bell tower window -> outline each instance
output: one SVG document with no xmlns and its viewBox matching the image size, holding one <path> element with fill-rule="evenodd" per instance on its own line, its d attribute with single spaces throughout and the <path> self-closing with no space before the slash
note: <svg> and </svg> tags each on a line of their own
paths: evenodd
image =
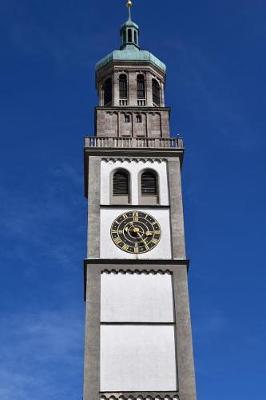
<svg viewBox="0 0 266 400">
<path fill-rule="evenodd" d="M 113 174 L 112 191 L 112 203 L 119 204 L 123 203 L 121 204 L 129 203 L 129 186 L 130 180 L 128 171 L 124 169 L 119 169 Z"/>
<path fill-rule="evenodd" d="M 161 99 L 160 86 L 157 80 L 155 79 L 153 79 L 152 82 L 152 91 L 153 101 L 154 105 L 159 106 L 161 105 Z"/>
<path fill-rule="evenodd" d="M 128 88 L 127 79 L 127 75 L 123 74 L 119 76 L 119 95 L 120 99 L 127 99 L 128 95 Z"/>
<path fill-rule="evenodd" d="M 112 101 L 112 80 L 113 79 L 110 78 L 106 79 L 103 86 L 104 96 L 104 105 L 107 105 L 111 103 Z"/>
<path fill-rule="evenodd" d="M 137 98 L 140 99 L 145 99 L 145 83 L 144 76 L 142 75 L 138 75 L 137 78 Z"/>
<path fill-rule="evenodd" d="M 157 204 L 159 200 L 158 176 L 154 170 L 146 170 L 141 174 L 140 185 L 140 192 L 141 196 L 140 201 L 141 204 Z"/>
</svg>

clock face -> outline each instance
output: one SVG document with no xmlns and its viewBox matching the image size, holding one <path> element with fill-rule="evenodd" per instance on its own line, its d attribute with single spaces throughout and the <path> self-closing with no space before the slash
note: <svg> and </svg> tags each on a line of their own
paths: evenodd
<svg viewBox="0 0 266 400">
<path fill-rule="evenodd" d="M 117 247 L 128 253 L 137 254 L 145 253 L 156 247 L 160 240 L 161 236 L 161 230 L 159 224 L 154 217 L 146 213 L 138 211 L 131 211 L 120 215 L 116 218 L 111 227 L 110 233 L 113 241 Z"/>
</svg>

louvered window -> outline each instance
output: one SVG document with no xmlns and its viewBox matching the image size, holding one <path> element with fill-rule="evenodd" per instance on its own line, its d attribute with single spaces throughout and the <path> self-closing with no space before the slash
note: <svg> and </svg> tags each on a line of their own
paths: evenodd
<svg viewBox="0 0 266 400">
<path fill-rule="evenodd" d="M 127 80 L 127 76 L 125 74 L 121 74 L 119 78 L 119 93 L 120 99 L 127 99 L 128 95 L 128 89 Z"/>
<path fill-rule="evenodd" d="M 129 193 L 129 179 L 128 172 L 124 170 L 119 170 L 114 174 L 113 179 L 113 195 L 115 196 L 119 196 L 128 195 Z"/>
<path fill-rule="evenodd" d="M 145 99 L 145 83 L 144 76 L 142 75 L 138 75 L 137 78 L 137 98 L 140 99 Z"/>
<path fill-rule="evenodd" d="M 153 79 L 152 82 L 152 89 L 153 99 L 153 103 L 158 106 L 160 106 L 161 101 L 160 100 L 160 86 L 157 80 Z"/>
<path fill-rule="evenodd" d="M 112 102 L 112 80 L 113 79 L 109 78 L 104 82 L 104 88 L 103 86 L 104 92 L 104 105 L 106 105 Z"/>
<path fill-rule="evenodd" d="M 155 197 L 158 193 L 157 176 L 154 172 L 150 171 L 146 171 L 142 174 L 141 179 L 141 191 L 142 195 L 155 195 Z"/>
</svg>

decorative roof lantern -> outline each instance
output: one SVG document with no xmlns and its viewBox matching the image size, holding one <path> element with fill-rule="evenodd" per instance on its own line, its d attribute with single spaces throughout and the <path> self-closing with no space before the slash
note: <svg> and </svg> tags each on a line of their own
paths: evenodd
<svg viewBox="0 0 266 400">
<path fill-rule="evenodd" d="M 96 65 L 96 74 L 104 67 L 110 63 L 115 62 L 119 62 L 123 61 L 127 62 L 146 63 L 150 63 L 161 71 L 165 74 L 166 70 L 165 64 L 156 57 L 150 52 L 145 50 L 141 50 L 139 44 L 139 27 L 136 23 L 132 21 L 131 14 L 131 9 L 133 4 L 131 0 L 127 0 L 128 14 L 128 20 L 121 26 L 120 31 L 121 41 L 121 45 L 119 50 L 115 50 L 110 53 L 100 60 Z"/>
<path fill-rule="evenodd" d="M 132 21 L 131 16 L 131 8 L 133 4 L 131 0 L 128 0 L 127 5 L 129 12 L 129 16 L 128 21 L 124 23 L 121 27 L 120 31 L 121 39 L 121 45 L 120 49 L 122 50 L 123 49 L 127 46 L 135 46 L 139 48 L 139 29 L 138 25 L 134 22 Z"/>
</svg>

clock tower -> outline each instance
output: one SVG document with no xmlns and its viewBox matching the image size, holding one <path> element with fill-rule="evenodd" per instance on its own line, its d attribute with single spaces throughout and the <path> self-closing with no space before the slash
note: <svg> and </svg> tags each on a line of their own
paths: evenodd
<svg viewBox="0 0 266 400">
<path fill-rule="evenodd" d="M 181 170 L 184 152 L 182 139 L 170 136 L 169 119 L 170 109 L 165 104 L 164 94 L 166 70 L 165 64 L 148 51 L 140 49 L 139 26 L 131 18 L 132 1 L 128 0 L 129 18 L 120 28 L 121 47 L 100 60 L 96 66 L 96 85 L 100 102 L 95 111 L 95 135 L 85 138 L 84 158 L 85 162 L 85 192 L 88 199 L 88 254 L 84 263 L 85 275 L 86 324 L 85 347 L 84 387 L 83 400 L 196 400 L 187 272 L 188 268 L 185 247 L 181 178 Z"/>
</svg>

